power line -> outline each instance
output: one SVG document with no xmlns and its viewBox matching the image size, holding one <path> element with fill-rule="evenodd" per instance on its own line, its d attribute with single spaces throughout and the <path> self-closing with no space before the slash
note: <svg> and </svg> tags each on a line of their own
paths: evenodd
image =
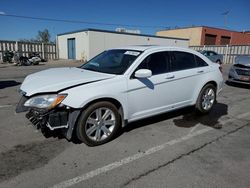
<svg viewBox="0 0 250 188">
<path fill-rule="evenodd" d="M 124 24 L 116 23 L 112 23 L 98 22 L 84 21 L 80 20 L 76 20 L 58 19 L 51 18 L 39 17 L 35 17 L 19 15 L 9 14 L 0 14 L 0 16 L 12 17 L 16 18 L 29 19 L 36 20 L 49 21 L 56 22 L 73 23 L 79 23 L 95 25 L 101 25 L 112 26 L 116 26 L 121 27 L 121 26 L 126 27 L 130 27 L 147 28 L 167 28 L 164 26 L 158 26 L 142 25 Z"/>
</svg>

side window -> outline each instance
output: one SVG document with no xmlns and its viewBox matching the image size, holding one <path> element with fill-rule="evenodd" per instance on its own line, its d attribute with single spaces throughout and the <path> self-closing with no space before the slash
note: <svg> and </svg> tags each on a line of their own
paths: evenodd
<svg viewBox="0 0 250 188">
<path fill-rule="evenodd" d="M 152 75 L 155 75 L 164 73 L 168 72 L 169 69 L 168 66 L 169 59 L 168 52 L 156 52 L 158 53 L 154 53 L 145 58 L 142 62 L 137 68 L 137 70 L 142 69 L 148 69 L 152 71 Z"/>
<path fill-rule="evenodd" d="M 208 65 L 204 60 L 199 57 L 195 55 L 193 56 L 195 56 L 195 60 L 198 67 L 208 66 Z"/>
<path fill-rule="evenodd" d="M 194 55 L 190 53 L 177 51 L 173 51 L 171 54 L 171 71 L 177 71 L 182 70 L 189 69 L 197 67 Z"/>
</svg>

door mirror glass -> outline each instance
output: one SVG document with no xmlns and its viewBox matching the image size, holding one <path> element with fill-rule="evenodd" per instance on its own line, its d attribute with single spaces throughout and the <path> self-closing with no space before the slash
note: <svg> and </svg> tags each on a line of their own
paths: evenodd
<svg viewBox="0 0 250 188">
<path fill-rule="evenodd" d="M 138 78 L 148 78 L 152 76 L 152 71 L 148 69 L 140 69 L 135 72 L 135 77 Z"/>
</svg>

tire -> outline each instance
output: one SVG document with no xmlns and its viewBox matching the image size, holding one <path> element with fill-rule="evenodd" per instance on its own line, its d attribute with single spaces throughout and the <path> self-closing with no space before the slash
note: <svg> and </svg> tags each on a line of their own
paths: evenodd
<svg viewBox="0 0 250 188">
<path fill-rule="evenodd" d="M 98 102 L 91 105 L 84 110 L 81 115 L 78 121 L 76 129 L 76 135 L 78 139 L 82 142 L 83 142 L 89 146 L 95 146 L 103 144 L 108 142 L 113 139 L 116 135 L 118 131 L 121 126 L 121 117 L 115 105 L 109 102 L 104 101 L 102 102 Z"/>
<path fill-rule="evenodd" d="M 196 105 L 196 109 L 198 113 L 205 114 L 209 113 L 216 102 L 216 87 L 212 84 L 208 84 L 204 86 L 200 92 L 200 93 L 197 100 Z"/>
</svg>

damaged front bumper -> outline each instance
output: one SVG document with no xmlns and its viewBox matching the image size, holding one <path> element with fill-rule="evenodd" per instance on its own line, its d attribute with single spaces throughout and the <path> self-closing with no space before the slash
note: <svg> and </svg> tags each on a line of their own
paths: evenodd
<svg viewBox="0 0 250 188">
<path fill-rule="evenodd" d="M 25 108 L 24 104 L 29 98 L 25 96 L 22 96 L 16 108 L 16 113 L 25 112 L 27 112 L 26 117 L 33 124 L 35 128 L 40 129 L 44 134 L 45 130 L 53 131 L 56 130 L 60 130 L 60 132 L 64 134 L 64 135 L 69 141 L 72 137 L 73 131 L 81 110 L 79 109 L 68 108 L 68 107 L 61 105 L 54 108 L 50 110 L 26 107 Z"/>
</svg>

